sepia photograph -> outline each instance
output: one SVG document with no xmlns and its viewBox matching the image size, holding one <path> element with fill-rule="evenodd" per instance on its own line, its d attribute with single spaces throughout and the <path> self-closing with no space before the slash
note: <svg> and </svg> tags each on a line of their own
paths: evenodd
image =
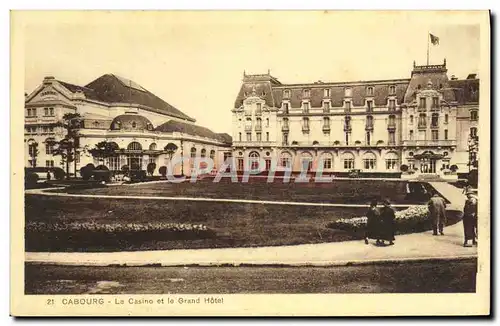
<svg viewBox="0 0 500 326">
<path fill-rule="evenodd" d="M 490 33 L 489 12 L 390 11 L 129 11 L 12 11 L 12 50 L 12 183 L 11 314 L 28 315 L 231 315 L 402 315 L 416 313 L 416 307 L 398 308 L 406 300 L 420 304 L 419 314 L 489 315 L 490 231 Z M 394 305 L 387 311 L 379 301 L 372 311 L 357 312 L 352 306 L 359 296 L 361 306 L 379 300 L 373 294 L 386 295 Z M 317 310 L 316 295 L 329 295 L 343 305 Z M 282 309 L 272 304 L 277 297 L 294 302 Z"/>
</svg>

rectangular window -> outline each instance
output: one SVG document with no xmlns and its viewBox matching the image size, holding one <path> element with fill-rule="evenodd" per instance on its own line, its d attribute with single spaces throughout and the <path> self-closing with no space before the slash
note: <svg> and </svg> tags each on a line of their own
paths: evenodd
<svg viewBox="0 0 500 326">
<path fill-rule="evenodd" d="M 288 133 L 283 133 L 283 145 L 288 145 Z"/>
<path fill-rule="evenodd" d="M 389 131 L 389 144 L 391 145 L 395 145 L 395 132 L 393 131 Z"/>
<path fill-rule="evenodd" d="M 270 126 L 270 122 L 269 118 L 266 118 L 266 127 L 269 127 Z"/>
<path fill-rule="evenodd" d="M 371 144 L 371 132 L 366 132 L 366 144 L 369 145 Z"/>
<path fill-rule="evenodd" d="M 281 166 L 284 167 L 289 167 L 291 166 L 290 161 L 291 160 L 287 157 L 282 157 L 281 160 Z"/>
<path fill-rule="evenodd" d="M 350 101 L 346 101 L 345 104 L 345 110 L 348 112 L 352 111 L 351 110 L 351 103 Z"/>
<path fill-rule="evenodd" d="M 283 98 L 289 98 L 290 96 L 290 91 L 288 90 L 284 90 L 283 93 Z"/>
<path fill-rule="evenodd" d="M 266 132 L 266 141 L 269 142 L 269 132 Z"/>
<path fill-rule="evenodd" d="M 448 124 L 449 118 L 448 114 L 445 114 L 444 123 L 447 124 Z"/>
<path fill-rule="evenodd" d="M 243 171 L 244 169 L 244 162 L 243 158 L 238 158 L 237 161 L 237 170 L 239 171 Z"/>
<path fill-rule="evenodd" d="M 432 101 L 433 105 L 433 108 L 438 108 L 439 106 L 439 98 L 437 97 L 433 97 L 433 103 Z"/>
<path fill-rule="evenodd" d="M 478 119 L 478 111 L 471 111 L 470 114 L 470 120 L 473 121 L 477 121 Z"/>
<path fill-rule="evenodd" d="M 251 133 L 246 133 L 246 140 L 247 142 L 251 142 L 252 140 Z"/>
<path fill-rule="evenodd" d="M 376 167 L 376 160 L 374 159 L 365 159 L 363 160 L 364 164 L 364 169 L 371 170 L 375 169 Z"/>
<path fill-rule="evenodd" d="M 54 167 L 54 160 L 46 160 L 46 167 Z"/>
<path fill-rule="evenodd" d="M 346 132 L 345 135 L 345 141 L 346 145 L 349 145 L 349 132 Z"/>
<path fill-rule="evenodd" d="M 289 103 L 285 103 L 287 102 L 283 103 L 283 113 L 288 114 L 289 112 Z"/>
<path fill-rule="evenodd" d="M 239 140 L 241 143 L 242 139 L 242 134 L 240 131 L 239 136 Z"/>
<path fill-rule="evenodd" d="M 447 140 L 448 140 L 448 131 L 446 128 L 444 131 L 444 139 Z"/>
<path fill-rule="evenodd" d="M 323 169 L 331 169 L 332 167 L 332 159 L 330 158 L 325 158 L 323 161 Z"/>
<path fill-rule="evenodd" d="M 330 97 L 330 89 L 324 89 L 324 97 Z"/>
<path fill-rule="evenodd" d="M 261 133 L 256 133 L 256 137 L 258 142 L 262 141 Z"/>
<path fill-rule="evenodd" d="M 344 165 L 344 169 L 348 170 L 350 169 L 354 169 L 354 159 L 352 158 L 348 158 L 343 160 Z"/>
<path fill-rule="evenodd" d="M 271 167 L 271 160 L 269 159 L 265 159 L 265 167 L 266 171 L 269 171 Z"/>
<path fill-rule="evenodd" d="M 414 134 L 413 130 L 410 130 L 409 133 L 409 139 L 412 140 L 414 139 Z"/>
<path fill-rule="evenodd" d="M 303 105 L 303 112 L 305 113 L 309 113 L 309 104 L 308 102 L 304 102 Z"/>
<path fill-rule="evenodd" d="M 48 108 L 44 108 L 44 116 L 48 116 L 49 114 L 49 109 Z"/>
<path fill-rule="evenodd" d="M 54 116 L 54 108 L 49 108 L 49 112 L 50 116 Z"/>
<path fill-rule="evenodd" d="M 325 113 L 328 113 L 330 110 L 330 102 L 323 102 L 323 109 Z"/>
<path fill-rule="evenodd" d="M 419 107 L 422 108 L 426 108 L 426 99 L 425 97 L 421 97 L 420 99 L 420 103 Z"/>
<path fill-rule="evenodd" d="M 398 165 L 398 160 L 396 159 L 386 159 L 386 169 L 389 170 L 396 170 Z"/>
<path fill-rule="evenodd" d="M 308 118 L 304 118 L 303 121 L 303 125 L 304 129 L 309 129 L 309 120 Z"/>
<path fill-rule="evenodd" d="M 366 101 L 367 105 L 367 112 L 372 112 L 373 108 L 373 101 L 369 100 L 371 101 Z"/>
<path fill-rule="evenodd" d="M 431 133 L 431 139 L 433 140 L 437 140 L 439 139 L 438 134 L 438 130 L 432 130 Z"/>
<path fill-rule="evenodd" d="M 389 99 L 389 109 L 390 111 L 394 111 L 396 108 L 395 100 L 391 99 L 390 101 Z"/>
<path fill-rule="evenodd" d="M 308 90 L 304 90 L 303 92 L 303 96 L 306 98 L 308 98 L 310 95 L 310 91 Z"/>
<path fill-rule="evenodd" d="M 46 153 L 47 155 L 51 155 L 53 152 L 53 144 L 47 143 L 46 146 Z"/>
</svg>

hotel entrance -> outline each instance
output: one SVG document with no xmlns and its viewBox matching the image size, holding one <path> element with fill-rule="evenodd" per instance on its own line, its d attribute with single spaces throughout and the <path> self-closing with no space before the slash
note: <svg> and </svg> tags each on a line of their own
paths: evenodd
<svg viewBox="0 0 500 326">
<path fill-rule="evenodd" d="M 419 170 L 421 174 L 437 174 L 438 172 L 437 170 L 438 160 L 440 160 L 445 156 L 441 154 L 436 154 L 430 151 L 426 151 L 421 154 L 416 154 L 413 158 L 419 162 Z"/>
</svg>

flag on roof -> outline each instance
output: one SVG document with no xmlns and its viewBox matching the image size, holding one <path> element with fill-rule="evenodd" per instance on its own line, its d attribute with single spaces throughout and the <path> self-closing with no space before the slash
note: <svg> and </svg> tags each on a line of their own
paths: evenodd
<svg viewBox="0 0 500 326">
<path fill-rule="evenodd" d="M 439 45 L 439 37 L 436 36 L 430 33 L 429 32 L 431 43 L 434 45 Z"/>
</svg>

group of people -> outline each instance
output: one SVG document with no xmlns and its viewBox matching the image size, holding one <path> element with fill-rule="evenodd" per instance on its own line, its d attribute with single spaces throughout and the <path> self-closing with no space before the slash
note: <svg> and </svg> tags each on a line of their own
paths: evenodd
<svg viewBox="0 0 500 326">
<path fill-rule="evenodd" d="M 395 211 L 388 200 L 383 200 L 383 207 L 379 208 L 376 200 L 373 200 L 367 213 L 367 225 L 364 242 L 369 245 L 369 239 L 375 239 L 377 245 L 384 245 L 385 241 L 389 241 L 389 245 L 393 245 L 395 240 Z M 477 242 L 477 199 L 471 189 L 468 189 L 466 193 L 467 198 L 463 210 L 464 242 L 464 247 L 468 246 L 469 239 L 474 246 Z M 429 200 L 427 204 L 429 212 L 429 215 L 432 225 L 433 236 L 441 235 L 444 235 L 444 226 L 446 223 L 446 202 L 439 194 L 435 193 Z"/>
<path fill-rule="evenodd" d="M 389 200 L 384 200 L 381 208 L 377 208 L 378 202 L 373 200 L 367 213 L 367 230 L 365 236 L 365 244 L 369 243 L 368 239 L 375 239 L 377 245 L 385 245 L 385 241 L 389 241 L 389 245 L 393 245 L 395 240 L 395 212 L 390 203 Z"/>
</svg>

